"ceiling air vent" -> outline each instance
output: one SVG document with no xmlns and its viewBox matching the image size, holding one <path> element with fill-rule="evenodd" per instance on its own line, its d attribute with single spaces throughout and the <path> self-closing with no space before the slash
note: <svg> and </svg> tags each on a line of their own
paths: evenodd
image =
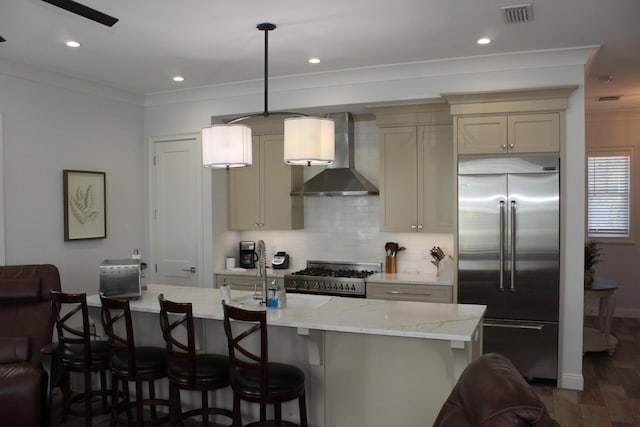
<svg viewBox="0 0 640 427">
<path fill-rule="evenodd" d="M 521 5 L 505 7 L 501 8 L 503 12 L 505 21 L 507 23 L 521 23 L 530 21 L 533 19 L 532 4 L 524 4 L 526 5 Z"/>
<path fill-rule="evenodd" d="M 620 100 L 621 96 L 604 96 L 602 97 L 598 97 L 597 96 L 596 101 L 600 102 L 609 101 L 616 101 Z"/>
</svg>

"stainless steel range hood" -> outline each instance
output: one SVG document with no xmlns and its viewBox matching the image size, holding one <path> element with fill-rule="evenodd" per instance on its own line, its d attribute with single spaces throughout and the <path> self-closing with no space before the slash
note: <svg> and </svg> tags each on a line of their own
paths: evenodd
<svg viewBox="0 0 640 427">
<path fill-rule="evenodd" d="M 342 196 L 379 195 L 379 190 L 354 168 L 354 123 L 350 112 L 328 114 L 327 116 L 335 121 L 335 162 L 324 170 L 304 183 L 300 188 L 291 192 L 291 196 Z"/>
</svg>

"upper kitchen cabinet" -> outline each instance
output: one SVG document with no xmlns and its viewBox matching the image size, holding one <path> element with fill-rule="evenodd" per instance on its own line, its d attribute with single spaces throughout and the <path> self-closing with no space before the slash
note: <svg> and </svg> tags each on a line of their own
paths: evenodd
<svg viewBox="0 0 640 427">
<path fill-rule="evenodd" d="M 533 153 L 548 152 L 560 152 L 564 123 L 564 111 L 567 107 L 567 99 L 570 93 L 575 90 L 575 86 L 565 87 L 459 94 L 446 94 L 442 96 L 451 104 L 451 113 L 454 117 L 456 134 L 454 139 L 457 155 L 473 154 Z"/>
<path fill-rule="evenodd" d="M 560 148 L 560 113 L 543 113 L 535 114 L 495 115 L 463 117 L 457 118 L 458 154 L 526 153 L 543 152 L 558 152 Z"/>
<path fill-rule="evenodd" d="M 285 165 L 284 159 L 283 118 L 276 118 L 260 118 L 248 124 L 252 127 L 253 139 L 253 163 L 250 167 L 231 169 L 228 173 L 228 228 L 234 230 L 283 230 L 304 228 L 303 198 L 299 196 L 290 196 L 291 190 L 303 185 L 303 167 Z"/>
<path fill-rule="evenodd" d="M 453 233 L 454 205 L 453 195 L 454 177 L 453 133 L 448 106 L 442 103 L 377 108 L 373 109 L 379 130 L 380 168 L 380 231 L 399 232 Z"/>
</svg>

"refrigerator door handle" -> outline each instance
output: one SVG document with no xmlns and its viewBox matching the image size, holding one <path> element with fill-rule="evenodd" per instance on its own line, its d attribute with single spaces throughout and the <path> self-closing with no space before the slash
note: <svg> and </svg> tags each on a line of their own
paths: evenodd
<svg viewBox="0 0 640 427">
<path fill-rule="evenodd" d="M 489 321 L 484 321 L 482 326 L 501 328 L 519 329 L 536 330 L 544 330 L 544 324 L 516 324 L 498 323 L 494 323 Z"/>
<path fill-rule="evenodd" d="M 504 273 L 505 269 L 504 260 L 505 253 L 504 242 L 505 220 L 505 202 L 500 200 L 499 230 L 499 287 L 499 291 L 504 291 Z"/>
<path fill-rule="evenodd" d="M 511 200 L 510 207 L 510 291 L 515 293 L 515 283 L 516 261 L 516 248 L 515 244 L 516 242 L 516 202 Z"/>
</svg>

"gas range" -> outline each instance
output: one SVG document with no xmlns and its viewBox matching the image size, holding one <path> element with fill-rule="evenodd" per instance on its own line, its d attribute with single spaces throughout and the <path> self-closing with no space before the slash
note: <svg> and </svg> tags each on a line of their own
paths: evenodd
<svg viewBox="0 0 640 427">
<path fill-rule="evenodd" d="M 382 263 L 355 262 L 313 261 L 307 261 L 305 269 L 294 272 L 284 276 L 284 284 L 287 292 L 344 296 L 360 298 L 366 298 L 366 277 L 382 271 Z"/>
</svg>

